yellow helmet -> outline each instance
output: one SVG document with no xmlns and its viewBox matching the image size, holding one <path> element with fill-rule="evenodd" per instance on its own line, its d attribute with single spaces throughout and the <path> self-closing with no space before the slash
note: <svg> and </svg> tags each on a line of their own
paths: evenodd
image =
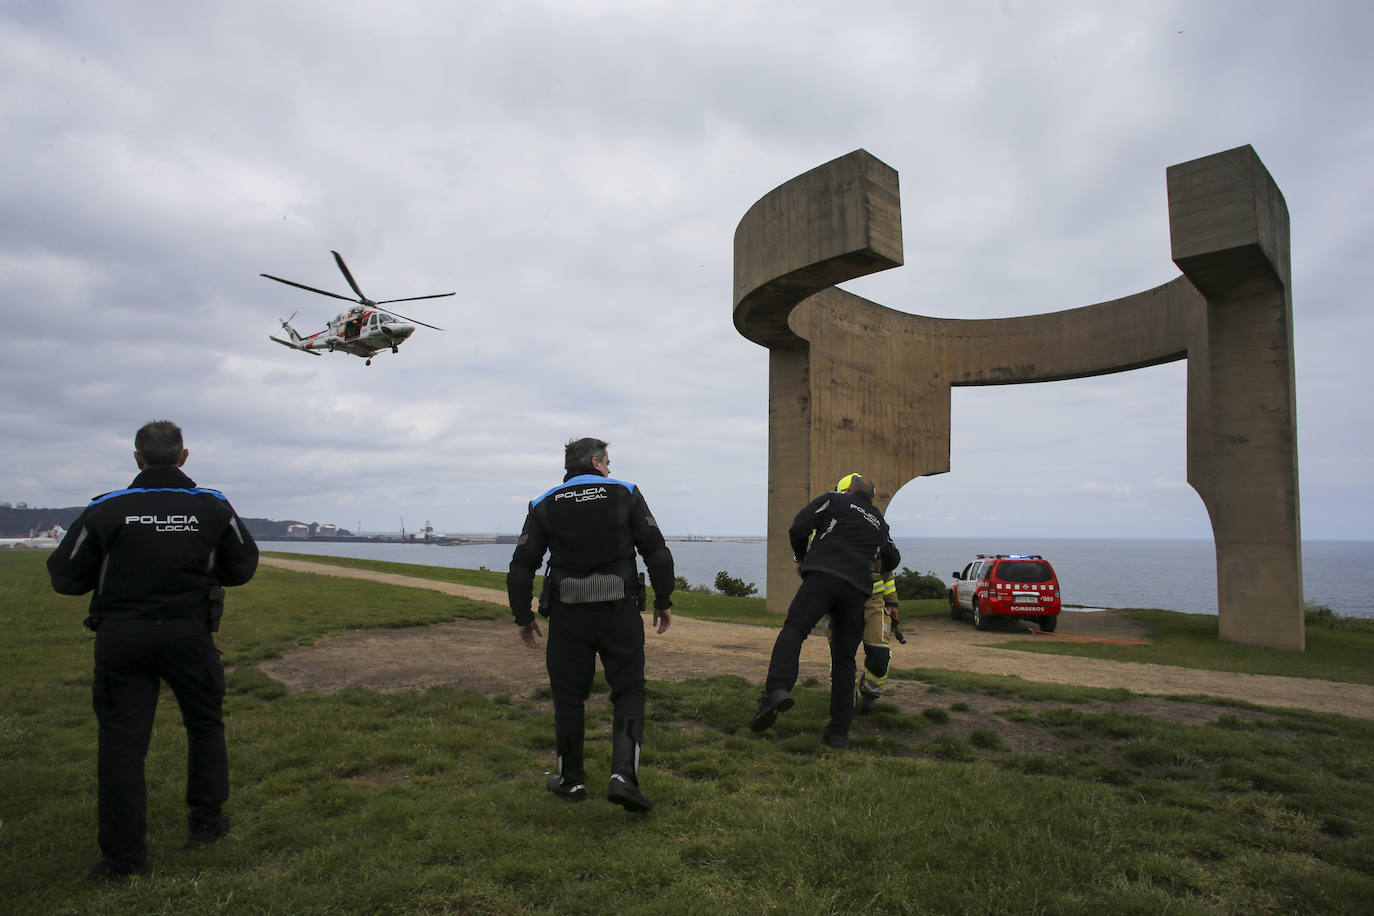
<svg viewBox="0 0 1374 916">
<path fill-rule="evenodd" d="M 840 479 L 835 488 L 836 492 L 842 492 L 849 489 L 852 485 L 854 480 L 862 476 L 860 473 L 851 473 Z"/>
</svg>

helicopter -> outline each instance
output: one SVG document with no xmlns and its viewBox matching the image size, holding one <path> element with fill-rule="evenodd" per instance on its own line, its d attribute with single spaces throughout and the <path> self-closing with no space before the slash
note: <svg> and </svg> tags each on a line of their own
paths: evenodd
<svg viewBox="0 0 1374 916">
<path fill-rule="evenodd" d="M 335 316 L 324 330 L 303 337 L 289 324 L 298 312 L 281 321 L 281 326 L 289 335 L 289 341 L 270 334 L 269 339 L 284 346 L 316 356 L 326 352 L 342 351 L 365 359 L 365 365 L 370 366 L 375 355 L 388 349 L 393 353 L 398 353 L 398 346 L 413 334 L 416 325 L 442 331 L 443 329 L 389 310 L 382 310 L 379 306 L 391 303 L 454 296 L 455 292 L 377 301 L 367 298 L 354 279 L 341 255 L 336 251 L 331 251 L 337 264 L 354 293 L 358 304 Z M 322 290 L 262 272 L 260 276 L 291 286 L 350 302 L 355 301 L 352 297 Z"/>
</svg>

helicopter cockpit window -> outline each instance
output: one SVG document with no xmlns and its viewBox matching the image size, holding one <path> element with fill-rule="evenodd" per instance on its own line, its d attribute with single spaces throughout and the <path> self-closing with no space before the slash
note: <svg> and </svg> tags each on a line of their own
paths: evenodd
<svg viewBox="0 0 1374 916">
<path fill-rule="evenodd" d="M 397 320 L 392 316 L 385 313 L 381 313 L 379 317 L 380 322 L 384 324 L 389 323 L 393 323 Z"/>
</svg>

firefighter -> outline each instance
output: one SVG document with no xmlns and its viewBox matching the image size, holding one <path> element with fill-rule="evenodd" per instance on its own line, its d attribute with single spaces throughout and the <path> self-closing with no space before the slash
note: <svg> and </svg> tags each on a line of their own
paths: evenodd
<svg viewBox="0 0 1374 916">
<path fill-rule="evenodd" d="M 165 679 L 175 696 L 187 735 L 188 850 L 213 843 L 229 832 L 229 820 L 221 811 L 230 789 L 222 707 L 225 690 L 224 670 L 213 638 L 223 609 L 224 588 L 249 582 L 258 563 L 258 547 L 230 504 L 219 491 L 200 488 L 180 470 L 188 456 L 179 427 L 165 420 L 143 426 L 136 435 L 134 457 L 140 471 L 128 489 L 107 493 L 94 499 L 73 524 L 46 564 L 55 591 L 72 596 L 92 592 L 86 626 L 95 631 L 93 705 L 98 724 L 98 837 L 102 858 L 90 871 L 91 879 L 104 880 L 147 874 L 145 757 L 152 732 L 160 682 Z"/>
<path fill-rule="evenodd" d="M 645 710 L 643 584 L 637 572 L 636 551 L 643 557 L 655 595 L 653 621 L 660 635 L 671 626 L 671 596 L 675 581 L 673 558 L 640 490 L 634 484 L 610 478 L 607 443 L 594 437 L 568 441 L 565 447 L 565 481 L 531 502 L 508 572 L 508 600 L 524 645 L 536 649 L 542 631 L 531 608 L 534 576 L 547 550 L 550 558 L 539 610 L 549 618 L 546 660 L 554 706 L 558 772 L 549 776 L 545 786 L 557 797 L 574 803 L 586 799 L 584 756 L 585 702 L 589 695 L 599 655 L 609 687 L 613 713 L 612 772 L 606 798 L 630 811 L 647 812 L 653 805 L 639 788 L 638 769 Z"/>
<path fill-rule="evenodd" d="M 863 637 L 864 663 L 859 680 L 855 711 L 861 716 L 871 713 L 878 698 L 882 696 L 891 661 L 891 649 L 890 638 L 893 627 L 899 620 L 899 606 L 892 572 L 879 569 L 876 561 L 873 576 L 873 592 L 866 603 Z"/>
</svg>

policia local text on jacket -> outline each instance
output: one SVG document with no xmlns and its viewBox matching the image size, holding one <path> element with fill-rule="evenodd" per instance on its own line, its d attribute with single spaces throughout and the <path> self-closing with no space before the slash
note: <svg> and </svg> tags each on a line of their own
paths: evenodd
<svg viewBox="0 0 1374 916">
<path fill-rule="evenodd" d="M 892 541 L 887 523 L 872 502 L 872 483 L 859 477 L 850 493 L 829 492 L 815 499 L 799 512 L 788 532 L 803 580 L 789 608 L 785 623 L 775 642 L 758 712 L 750 723 L 753 730 L 763 731 L 775 721 L 777 714 L 792 707 L 790 693 L 798 678 L 800 649 L 807 636 L 827 612 L 831 618 L 831 682 L 830 719 L 822 739 L 836 748 L 845 744 L 854 709 L 855 655 L 863 634 L 863 607 L 872 592 L 874 558 L 886 569 L 896 568 L 901 555 Z"/>
<path fill-rule="evenodd" d="M 789 540 L 803 575 L 809 572 L 821 572 L 840 579 L 860 591 L 865 599 L 872 593 L 874 559 L 879 558 L 884 569 L 894 569 L 900 561 L 900 553 L 891 539 L 887 524 L 867 494 L 854 492 L 844 493 L 831 491 L 815 499 L 798 513 L 789 529 Z"/>
<path fill-rule="evenodd" d="M 69 595 L 92 594 L 87 625 L 96 631 L 93 705 L 98 721 L 98 783 L 99 841 L 108 877 L 146 869 L 144 760 L 151 735 L 160 679 L 166 679 L 178 702 L 188 736 L 187 798 L 191 839 L 228 830 L 220 809 L 228 795 L 228 774 L 222 708 L 225 675 L 212 635 L 223 607 L 223 586 L 240 585 L 252 578 L 258 562 L 258 547 L 224 496 L 217 491 L 200 488 L 175 466 L 143 469 L 128 488 L 96 497 L 74 523 L 47 563 L 54 590 Z"/>
<path fill-rule="evenodd" d="M 655 619 L 662 617 L 659 633 L 668 627 L 674 581 L 673 558 L 640 490 L 633 484 L 602 475 L 602 467 L 570 469 L 563 483 L 532 501 L 508 573 L 508 598 L 516 623 L 525 628 L 535 622 L 531 607 L 533 578 L 547 549 L 550 555 L 540 613 L 549 616 L 546 660 L 554 706 L 559 773 L 549 777 L 548 789 L 571 802 L 586 798 L 583 753 L 585 725 L 584 704 L 589 695 L 598 655 L 601 659 L 614 711 L 612 773 L 608 798 L 630 810 L 648 810 L 652 803 L 638 791 L 638 764 L 645 708 L 643 596 L 635 559 L 636 551 L 643 557 L 654 592 Z"/>
</svg>

